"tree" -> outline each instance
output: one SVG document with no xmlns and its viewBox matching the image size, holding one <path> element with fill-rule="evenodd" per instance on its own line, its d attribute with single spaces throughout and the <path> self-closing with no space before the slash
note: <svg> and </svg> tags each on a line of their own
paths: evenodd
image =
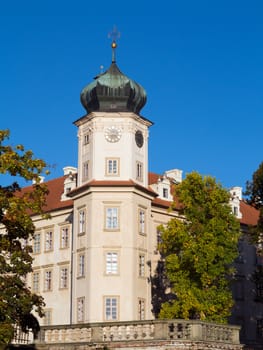
<svg viewBox="0 0 263 350">
<path fill-rule="evenodd" d="M 34 226 L 31 215 L 43 214 L 43 208 L 47 191 L 46 187 L 40 183 L 40 175 L 46 167 L 45 162 L 39 159 L 34 158 L 32 151 L 25 151 L 23 146 L 19 145 L 12 147 L 5 144 L 10 135 L 8 130 L 0 130 L 0 175 L 9 176 L 11 180 L 19 178 L 28 181 L 35 182 L 30 191 L 22 190 L 16 180 L 7 186 L 0 186 L 0 300 L 0 343 L 7 343 L 11 341 L 14 335 L 15 326 L 20 326 L 24 332 L 29 328 L 34 330 L 38 327 L 38 323 L 32 312 L 34 311 L 43 317 L 43 309 L 44 303 L 42 297 L 31 292 L 26 285 L 26 275 L 32 271 L 32 261 L 30 241 L 34 232 Z"/>
<path fill-rule="evenodd" d="M 230 281 L 234 274 L 233 261 L 238 256 L 237 244 L 240 233 L 239 223 L 231 211 L 229 204 L 229 193 L 211 177 L 207 176 L 203 177 L 196 172 L 187 175 L 181 184 L 175 185 L 175 206 L 181 210 L 181 216 L 170 220 L 166 226 L 161 226 L 162 238 L 159 248 L 165 263 L 166 274 L 170 282 L 170 287 L 174 297 L 172 301 L 163 302 L 159 318 L 167 318 L 197 319 L 225 323 L 233 305 L 233 300 L 230 288 Z"/>
<path fill-rule="evenodd" d="M 253 173 L 252 180 L 246 182 L 246 190 L 245 194 L 249 196 L 249 203 L 253 205 L 258 209 L 260 209 L 263 205 L 263 161 L 259 166 L 257 170 Z"/>
<path fill-rule="evenodd" d="M 263 161 L 259 166 L 257 170 L 253 173 L 251 181 L 247 181 L 245 195 L 249 196 L 248 197 L 248 203 L 255 207 L 255 208 L 259 210 L 259 216 L 257 224 L 255 227 L 250 227 L 249 234 L 249 238 L 252 243 L 256 244 L 257 250 L 257 254 L 263 256 Z"/>
</svg>

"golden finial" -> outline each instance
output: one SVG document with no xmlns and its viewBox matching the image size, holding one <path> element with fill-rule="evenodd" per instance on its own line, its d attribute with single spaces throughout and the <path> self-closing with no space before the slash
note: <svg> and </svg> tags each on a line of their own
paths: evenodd
<svg viewBox="0 0 263 350">
<path fill-rule="evenodd" d="M 112 39 L 111 48 L 112 46 L 112 62 L 116 62 L 116 56 L 115 49 L 117 48 L 117 44 L 116 41 L 119 37 L 120 39 L 120 32 L 118 31 L 116 26 L 114 26 L 112 31 L 108 34 L 108 37 Z"/>
</svg>

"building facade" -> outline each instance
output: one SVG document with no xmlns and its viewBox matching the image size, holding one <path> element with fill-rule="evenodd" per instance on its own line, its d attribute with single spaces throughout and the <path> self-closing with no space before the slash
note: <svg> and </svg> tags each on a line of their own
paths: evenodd
<svg viewBox="0 0 263 350">
<path fill-rule="evenodd" d="M 63 176 L 46 182 L 49 192 L 45 210 L 51 214 L 51 219 L 33 217 L 36 229 L 32 244 L 34 257 L 33 272 L 26 280 L 33 292 L 40 293 L 46 302 L 45 317 L 39 321 L 41 325 L 65 325 L 94 322 L 152 320 L 155 314 L 152 302 L 152 278 L 159 259 L 158 248 L 159 235 L 158 226 L 177 216 L 177 212 L 168 210 L 172 201 L 171 186 L 182 180 L 182 171 L 177 169 L 169 170 L 160 175 L 148 172 L 148 144 L 149 132 L 152 122 L 139 114 L 146 102 L 146 93 L 142 86 L 129 78 L 120 71 L 115 61 L 116 42 L 112 42 L 112 62 L 108 70 L 96 77 L 94 81 L 81 91 L 81 101 L 87 113 L 74 122 L 78 132 L 78 167 L 65 166 Z M 241 200 L 241 188 L 233 188 L 231 205 L 243 228 L 256 224 L 258 213 Z M 251 324 L 251 316 L 248 317 L 248 299 L 255 303 L 253 296 L 249 294 L 240 299 L 239 290 L 235 285 L 235 291 L 238 302 L 232 322 L 243 325 L 243 329 L 248 329 L 247 323 Z M 246 245 L 241 255 L 248 254 L 249 258 L 246 262 L 254 266 L 255 251 L 251 252 L 254 248 Z M 257 319 L 253 324 L 253 341 L 259 337 Z M 244 281 L 248 280 L 251 268 L 247 267 L 240 277 Z M 257 317 L 263 320 L 263 314 L 260 306 Z"/>
</svg>

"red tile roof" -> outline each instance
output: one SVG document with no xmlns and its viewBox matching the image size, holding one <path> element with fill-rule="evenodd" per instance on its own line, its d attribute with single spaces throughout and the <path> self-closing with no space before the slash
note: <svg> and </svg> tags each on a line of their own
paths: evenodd
<svg viewBox="0 0 263 350">
<path fill-rule="evenodd" d="M 242 218 L 240 220 L 241 224 L 250 225 L 256 225 L 258 221 L 259 215 L 259 210 L 256 209 L 252 206 L 248 204 L 244 201 L 241 201 L 240 204 L 240 210 L 242 214 Z"/>
<path fill-rule="evenodd" d="M 116 187 L 130 187 L 130 186 L 138 188 L 138 189 L 147 193 L 155 197 L 158 195 L 150 188 L 151 187 L 146 188 L 137 183 L 130 179 L 131 180 L 94 180 L 94 179 L 81 186 L 74 189 L 70 192 L 69 196 L 73 197 L 75 194 L 80 192 L 87 188 L 92 187 L 103 187 L 107 186 Z"/>
<path fill-rule="evenodd" d="M 49 212 L 73 206 L 73 199 L 65 200 L 61 200 L 61 197 L 64 191 L 64 184 L 65 176 L 46 181 L 45 183 L 48 188 L 49 192 L 46 199 L 46 207 L 44 208 L 45 212 Z M 78 191 L 91 186 L 97 187 L 104 186 L 124 187 L 129 186 L 135 186 L 140 189 L 145 191 L 155 197 L 152 201 L 153 205 L 158 207 L 167 208 L 167 209 L 171 206 L 171 202 L 158 198 L 155 192 L 150 188 L 145 188 L 131 180 L 125 181 L 101 181 L 91 180 L 90 182 L 80 187 L 73 190 L 72 194 L 76 191 Z M 252 206 L 247 203 L 244 200 L 240 202 L 240 210 L 242 214 L 242 218 L 240 219 L 240 223 L 246 225 L 256 225 L 259 217 L 259 211 Z M 149 173 L 149 184 L 157 183 L 160 176 L 154 173 Z M 22 191 L 28 191 L 33 186 L 29 186 L 22 189 Z"/>
<path fill-rule="evenodd" d="M 161 176 L 155 173 L 149 172 L 148 175 L 148 181 L 149 185 L 154 184 L 155 184 L 159 181 L 158 180 Z"/>
<path fill-rule="evenodd" d="M 47 187 L 49 192 L 46 198 L 46 206 L 44 207 L 44 211 L 46 212 L 50 212 L 56 210 L 65 208 L 73 206 L 73 201 L 70 199 L 61 201 L 61 195 L 63 194 L 64 190 L 64 184 L 65 176 L 57 178 L 44 182 Z M 30 191 L 31 188 L 32 190 L 32 186 L 28 186 L 23 188 L 22 191 L 27 192 L 25 191 Z"/>
</svg>

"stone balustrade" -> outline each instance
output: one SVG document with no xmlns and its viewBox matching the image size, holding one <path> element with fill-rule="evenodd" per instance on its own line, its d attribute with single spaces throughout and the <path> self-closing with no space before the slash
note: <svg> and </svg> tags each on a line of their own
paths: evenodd
<svg viewBox="0 0 263 350">
<path fill-rule="evenodd" d="M 61 343 L 65 344 L 70 343 L 88 343 L 140 341 L 175 341 L 212 342 L 230 344 L 239 344 L 239 327 L 235 326 L 226 325 L 203 322 L 196 320 L 179 320 L 162 320 L 142 321 L 120 322 L 95 323 L 72 325 L 46 326 L 41 328 L 38 344 L 50 344 Z"/>
</svg>

